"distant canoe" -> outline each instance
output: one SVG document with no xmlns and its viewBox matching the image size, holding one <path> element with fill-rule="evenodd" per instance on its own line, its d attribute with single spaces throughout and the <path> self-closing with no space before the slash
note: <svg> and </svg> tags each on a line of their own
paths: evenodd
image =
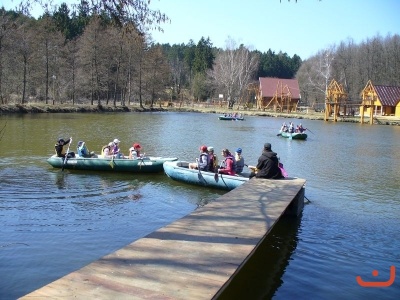
<svg viewBox="0 0 400 300">
<path fill-rule="evenodd" d="M 242 175 L 233 176 L 222 174 L 216 174 L 212 172 L 200 171 L 196 169 L 188 169 L 189 162 L 181 161 L 174 161 L 172 162 L 166 162 L 163 164 L 164 170 L 167 176 L 174 180 L 186 183 L 191 184 L 210 187 L 227 190 L 231 190 L 241 185 L 249 180 L 249 174 L 241 176 Z"/>
<path fill-rule="evenodd" d="M 304 133 L 295 133 L 281 132 L 277 135 L 280 136 L 281 136 L 285 138 L 301 140 L 306 140 L 307 136 L 307 134 L 303 132 Z"/>
<path fill-rule="evenodd" d="M 230 116 L 220 115 L 219 118 L 219 120 L 237 121 L 243 121 L 244 119 L 244 117 L 236 117 Z"/>
<path fill-rule="evenodd" d="M 175 161 L 179 158 L 150 157 L 145 157 L 141 159 L 132 159 L 126 158 L 122 159 L 110 158 L 88 158 L 78 157 L 68 158 L 65 163 L 63 158 L 53 155 L 46 161 L 55 168 L 59 168 L 79 170 L 104 171 L 119 172 L 144 173 L 154 173 L 163 171 L 163 163 L 167 161 Z"/>
</svg>

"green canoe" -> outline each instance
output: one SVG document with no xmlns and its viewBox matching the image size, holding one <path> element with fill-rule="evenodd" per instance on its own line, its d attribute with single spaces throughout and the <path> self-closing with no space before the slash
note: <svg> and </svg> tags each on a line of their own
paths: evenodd
<svg viewBox="0 0 400 300">
<path fill-rule="evenodd" d="M 122 159 L 110 158 L 103 158 L 99 157 L 95 158 L 89 158 L 77 157 L 69 158 L 64 162 L 63 158 L 53 155 L 46 161 L 55 168 L 59 168 L 79 170 L 107 171 L 118 172 L 147 173 L 163 172 L 163 163 L 167 161 L 175 161 L 179 158 L 150 157 L 146 157 L 138 159 L 132 159 L 126 158 Z"/>
<path fill-rule="evenodd" d="M 277 135 L 280 136 L 281 136 L 285 138 L 301 140 L 306 140 L 307 136 L 307 134 L 303 132 L 304 133 L 295 133 L 281 132 Z"/>
<path fill-rule="evenodd" d="M 219 120 L 236 121 L 243 121 L 244 119 L 244 117 L 237 117 L 229 116 L 221 115 L 217 118 L 219 118 Z"/>
</svg>

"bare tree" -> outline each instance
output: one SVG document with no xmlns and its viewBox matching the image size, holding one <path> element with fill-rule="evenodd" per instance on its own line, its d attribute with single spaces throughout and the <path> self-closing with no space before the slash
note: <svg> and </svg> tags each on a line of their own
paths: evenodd
<svg viewBox="0 0 400 300">
<path fill-rule="evenodd" d="M 146 55 L 144 80 L 147 93 L 150 97 L 150 105 L 152 108 L 158 96 L 162 95 L 165 89 L 165 86 L 169 83 L 171 74 L 170 70 L 169 65 L 166 58 L 163 54 L 160 46 L 155 46 L 150 48 Z"/>
<path fill-rule="evenodd" d="M 101 56 L 103 53 L 101 52 L 99 40 L 101 35 L 104 31 L 101 21 L 99 17 L 94 17 L 88 25 L 85 30 L 79 41 L 80 47 L 79 52 L 80 70 L 79 77 L 80 75 L 81 88 L 84 94 L 89 95 L 91 104 L 92 106 L 97 99 L 97 104 L 101 106 L 101 99 L 102 93 L 106 87 L 105 81 L 106 79 L 106 66 Z"/>
<path fill-rule="evenodd" d="M 317 99 L 321 97 L 326 97 L 327 93 L 328 86 L 332 78 L 333 67 L 332 65 L 335 58 L 335 46 L 331 46 L 330 48 L 323 50 L 319 52 L 313 57 L 304 62 L 301 66 L 296 76 L 300 83 L 300 86 L 302 86 L 302 94 L 306 94 L 310 97 L 315 97 L 315 102 L 317 102 Z"/>
<path fill-rule="evenodd" d="M 5 73 L 5 65 L 6 55 L 10 53 L 10 47 L 8 47 L 11 41 L 12 36 L 12 32 L 16 25 L 14 21 L 10 17 L 5 14 L 5 11 L 1 10 L 0 13 L 0 104 L 7 104 L 6 98 L 7 99 L 6 95 L 8 94 L 5 89 L 7 85 L 4 85 Z"/>
<path fill-rule="evenodd" d="M 228 101 L 228 106 L 231 107 L 237 100 L 240 105 L 240 98 L 245 94 L 247 87 L 258 68 L 259 58 L 258 54 L 249 50 L 249 49 L 242 45 L 238 47 L 235 41 L 229 37 L 226 42 L 226 46 L 225 50 L 221 51 L 216 55 L 216 59 L 212 71 L 209 72 L 209 76 L 217 83 L 219 88 L 222 89 Z"/>
<path fill-rule="evenodd" d="M 19 63 L 20 63 L 21 69 L 19 74 L 22 75 L 21 98 L 21 104 L 25 104 L 27 100 L 28 87 L 29 81 L 29 77 L 31 62 L 34 56 L 35 51 L 34 46 L 35 38 L 36 38 L 34 29 L 30 20 L 21 24 L 18 28 L 16 32 L 15 41 L 13 46 Z"/>
<path fill-rule="evenodd" d="M 49 94 L 50 88 L 54 104 L 58 90 L 57 82 L 60 82 L 61 78 L 61 68 L 64 64 L 62 56 L 62 50 L 64 42 L 64 38 L 60 32 L 56 30 L 54 23 L 49 16 L 46 15 L 38 21 L 36 30 L 35 49 L 35 64 L 34 68 L 35 72 L 31 75 L 35 78 L 34 82 L 36 89 L 40 89 L 44 81 L 44 93 L 45 103 L 48 104 Z M 59 98 L 62 104 L 62 97 Z"/>
</svg>

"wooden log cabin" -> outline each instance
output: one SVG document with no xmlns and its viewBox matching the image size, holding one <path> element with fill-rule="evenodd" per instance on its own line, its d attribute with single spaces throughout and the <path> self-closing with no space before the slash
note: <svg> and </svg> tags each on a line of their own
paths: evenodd
<svg viewBox="0 0 400 300">
<path fill-rule="evenodd" d="M 264 110 L 270 108 L 276 112 L 278 111 L 283 112 L 287 112 L 289 113 L 296 110 L 301 97 L 300 92 L 299 85 L 297 79 L 286 79 L 266 77 L 260 77 L 259 80 L 260 87 L 259 88 L 259 92 L 257 96 L 257 108 Z"/>
<path fill-rule="evenodd" d="M 361 98 L 362 100 L 360 108 L 361 123 L 363 124 L 365 115 L 369 116 L 369 123 L 373 125 L 373 116 L 393 116 L 400 117 L 400 86 L 373 85 L 370 79 L 367 84 L 361 93 Z"/>
</svg>

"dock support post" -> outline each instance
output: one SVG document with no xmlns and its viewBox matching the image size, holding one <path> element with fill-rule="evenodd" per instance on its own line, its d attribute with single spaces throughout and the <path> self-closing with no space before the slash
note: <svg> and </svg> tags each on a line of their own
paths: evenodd
<svg viewBox="0 0 400 300">
<path fill-rule="evenodd" d="M 304 203 L 305 187 L 303 187 L 297 194 L 287 208 L 284 213 L 284 215 L 293 216 L 297 217 L 300 216 L 304 207 Z"/>
</svg>

